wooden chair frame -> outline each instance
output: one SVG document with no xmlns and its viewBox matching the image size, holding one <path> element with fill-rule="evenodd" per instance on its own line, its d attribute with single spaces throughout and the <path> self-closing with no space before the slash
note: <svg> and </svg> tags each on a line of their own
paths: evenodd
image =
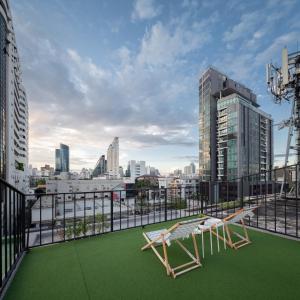
<svg viewBox="0 0 300 300">
<path fill-rule="evenodd" d="M 143 250 L 141 251 L 151 248 L 159 259 L 166 269 L 167 275 L 171 275 L 175 279 L 176 277 L 194 269 L 202 266 L 200 259 L 196 238 L 194 233 L 191 233 L 192 238 L 193 242 L 194 254 L 193 254 L 177 239 L 173 239 L 180 247 L 191 259 L 191 261 L 175 267 L 171 266 L 168 258 L 167 245 L 167 240 L 169 235 L 179 227 L 182 223 L 177 223 L 169 229 L 160 234 L 161 235 L 152 240 L 149 239 L 146 233 L 142 233 L 148 243 L 140 249 Z M 160 246 L 162 246 L 163 250 L 163 257 L 156 248 Z M 199 219 L 199 222 L 195 222 L 195 227 L 201 223 L 202 219 Z"/>
<path fill-rule="evenodd" d="M 225 240 L 226 244 L 231 248 L 235 249 L 236 250 L 242 247 L 251 243 L 251 241 L 249 237 L 248 232 L 243 219 L 240 220 L 241 225 L 243 229 L 244 235 L 242 235 L 235 231 L 230 228 L 229 227 L 230 221 L 237 216 L 245 211 L 243 208 L 224 218 L 222 221 L 224 224 L 225 230 L 227 237 Z M 234 243 L 232 237 L 234 235 L 236 236 L 240 239 Z M 212 233 L 216 236 L 217 236 L 217 234 L 215 230 L 217 228 L 213 227 L 212 229 Z M 219 238 L 224 241 L 223 237 L 219 235 L 218 238 Z M 253 210 L 255 209 L 254 207 Z"/>
</svg>

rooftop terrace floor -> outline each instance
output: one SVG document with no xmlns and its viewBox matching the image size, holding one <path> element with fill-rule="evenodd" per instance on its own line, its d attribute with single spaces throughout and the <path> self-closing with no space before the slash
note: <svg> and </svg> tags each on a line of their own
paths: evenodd
<svg viewBox="0 0 300 300">
<path fill-rule="evenodd" d="M 166 275 L 165 269 L 151 250 L 141 251 L 141 247 L 145 242 L 141 232 L 170 227 L 175 221 L 148 226 L 144 229 L 137 228 L 40 248 L 33 249 L 25 256 L 19 269 L 6 295 L 5 300 L 64 299 L 171 299 L 295 299 L 300 299 L 300 242 L 290 240 L 265 233 L 249 230 L 250 237 L 253 243 L 238 250 L 222 249 L 218 254 L 216 245 L 214 245 L 214 255 L 211 256 L 208 241 L 206 245 L 206 252 L 205 257 L 202 261 L 203 266 L 174 279 Z M 178 246 L 172 244 L 169 248 L 169 257 L 175 264 L 186 261 L 186 254 L 182 252 Z M 191 247 L 192 243 L 190 238 L 183 242 Z"/>
</svg>

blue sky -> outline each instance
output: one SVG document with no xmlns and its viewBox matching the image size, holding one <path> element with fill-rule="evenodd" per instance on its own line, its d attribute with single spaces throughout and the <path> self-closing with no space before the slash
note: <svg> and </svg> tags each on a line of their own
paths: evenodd
<svg viewBox="0 0 300 300">
<path fill-rule="evenodd" d="M 271 61 L 280 63 L 282 47 L 287 46 L 290 52 L 297 50 L 297 42 L 300 38 L 300 2 L 296 0 L 272 1 L 215 1 L 176 0 L 171 1 L 145 0 L 124 1 L 76 0 L 11 0 L 12 11 L 23 72 L 23 80 L 27 91 L 30 113 L 30 164 L 38 167 L 46 163 L 54 164 L 54 150 L 60 142 L 70 145 L 71 169 L 78 170 L 84 167 L 93 167 L 101 154 L 106 154 L 106 150 L 115 135 L 120 137 L 120 162 L 125 166 L 130 159 L 142 160 L 166 173 L 198 159 L 198 78 L 208 65 L 212 65 L 251 88 L 257 95 L 262 109 L 273 116 L 275 123 L 288 118 L 290 110 L 289 104 L 275 105 L 267 91 L 265 81 L 265 64 Z M 287 132 L 274 129 L 275 154 L 284 153 Z M 275 158 L 277 165 L 283 159 Z"/>
</svg>

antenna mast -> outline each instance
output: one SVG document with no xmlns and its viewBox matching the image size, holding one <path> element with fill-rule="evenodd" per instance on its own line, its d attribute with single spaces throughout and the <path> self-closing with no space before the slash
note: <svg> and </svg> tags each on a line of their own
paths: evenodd
<svg viewBox="0 0 300 300">
<path fill-rule="evenodd" d="M 289 125 L 293 125 L 296 136 L 296 140 L 295 147 L 287 146 L 290 148 L 296 150 L 297 156 L 297 163 L 300 163 L 300 51 L 288 54 L 287 48 L 283 48 L 282 53 L 282 64 L 281 68 L 277 67 L 272 64 L 267 64 L 266 69 L 266 73 L 268 89 L 272 93 L 275 103 L 281 103 L 284 101 L 288 101 L 292 100 L 292 114 Z M 287 164 L 288 158 L 287 156 L 285 161 Z"/>
<path fill-rule="evenodd" d="M 291 115 L 289 120 L 285 121 L 282 127 L 289 127 L 285 160 L 285 167 L 287 166 L 289 159 L 289 150 L 292 149 L 296 150 L 297 164 L 300 164 L 300 52 L 297 48 L 296 52 L 289 54 L 286 46 L 282 51 L 282 67 L 277 67 L 272 64 L 267 64 L 266 69 L 266 78 L 269 91 L 272 93 L 275 103 L 281 103 L 284 101 L 292 101 L 292 106 Z M 294 131 L 296 136 L 294 148 L 291 145 L 291 139 Z M 282 197 L 284 184 L 286 175 L 284 171 L 284 179 L 281 186 L 280 197 Z"/>
</svg>

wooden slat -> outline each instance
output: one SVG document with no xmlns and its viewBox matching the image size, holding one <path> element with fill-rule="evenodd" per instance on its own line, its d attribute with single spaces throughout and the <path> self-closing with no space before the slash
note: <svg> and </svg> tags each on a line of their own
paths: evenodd
<svg viewBox="0 0 300 300">
<path fill-rule="evenodd" d="M 199 264 L 200 265 L 196 265 L 186 269 L 174 274 L 174 278 L 176 278 L 178 276 L 183 274 L 196 268 L 198 268 L 202 266 Z"/>
</svg>

